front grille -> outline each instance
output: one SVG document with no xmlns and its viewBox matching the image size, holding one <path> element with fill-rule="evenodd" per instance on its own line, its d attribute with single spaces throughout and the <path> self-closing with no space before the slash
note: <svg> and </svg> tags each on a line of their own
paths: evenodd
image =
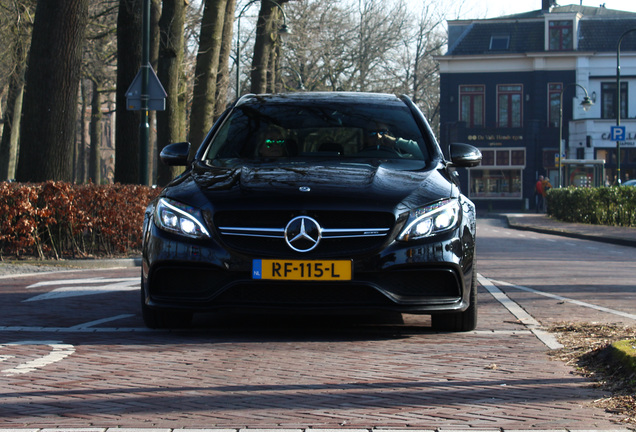
<svg viewBox="0 0 636 432">
<path fill-rule="evenodd" d="M 304 284 L 282 283 L 268 283 L 264 285 L 247 283 L 238 285 L 224 292 L 214 300 L 216 304 L 226 306 L 235 306 L 288 307 L 294 306 L 301 307 L 337 307 L 388 306 L 394 303 L 382 294 L 369 286 L 352 283 L 344 284 Z"/>
<path fill-rule="evenodd" d="M 373 212 L 354 212 L 326 211 L 308 212 L 304 214 L 318 222 L 322 229 L 322 237 L 316 249 L 303 253 L 295 251 L 285 242 L 285 228 L 290 221 L 300 215 L 295 212 L 268 211 L 246 212 L 220 212 L 214 215 L 214 223 L 222 240 L 230 249 L 256 256 L 298 257 L 299 253 L 308 258 L 317 258 L 323 256 L 336 257 L 340 256 L 349 257 L 381 248 L 387 241 L 395 222 L 393 213 Z"/>
</svg>

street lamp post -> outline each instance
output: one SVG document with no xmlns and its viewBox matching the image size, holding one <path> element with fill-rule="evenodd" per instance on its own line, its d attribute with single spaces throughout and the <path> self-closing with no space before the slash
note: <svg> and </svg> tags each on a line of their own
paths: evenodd
<svg viewBox="0 0 636 432">
<path fill-rule="evenodd" d="M 144 0 L 142 6 L 142 45 L 141 76 L 142 80 L 141 87 L 141 114 L 139 134 L 139 183 L 142 185 L 148 185 L 149 133 L 150 128 L 149 124 L 148 103 L 149 72 L 150 64 L 149 56 L 150 22 L 150 0 Z"/>
<path fill-rule="evenodd" d="M 256 2 L 261 0 L 251 0 L 243 7 L 237 17 L 237 31 L 236 54 L 236 97 L 238 98 L 240 95 L 240 20 L 242 16 L 249 6 Z M 284 10 L 280 4 L 273 0 L 268 0 L 273 4 L 281 11 L 283 18 L 283 23 L 279 29 L 279 34 L 282 35 L 290 34 L 291 32 L 287 25 L 287 18 L 286 14 Z"/>
<path fill-rule="evenodd" d="M 295 69 L 287 66 L 282 66 L 277 69 L 277 70 L 281 70 L 285 69 L 290 71 L 295 75 L 298 82 L 298 90 L 304 91 L 305 89 L 304 82 L 303 82 L 301 74 Z"/>
<path fill-rule="evenodd" d="M 589 110 L 593 104 L 589 97 L 586 89 L 581 85 L 577 83 L 571 83 L 564 86 L 561 90 L 560 94 L 559 117 L 559 138 L 558 171 L 558 186 L 560 189 L 563 185 L 563 167 L 562 162 L 564 149 L 563 148 L 563 96 L 565 89 L 571 86 L 576 86 L 580 88 L 585 92 L 585 96 L 583 100 L 580 105 L 582 106 L 585 111 Z"/>
<path fill-rule="evenodd" d="M 618 41 L 617 48 L 617 61 L 616 84 L 616 89 L 617 95 L 616 99 L 617 103 L 616 110 L 616 126 L 620 126 L 621 108 L 621 102 L 620 79 L 620 49 L 623 38 L 630 32 L 636 31 L 636 28 L 633 28 L 624 32 L 620 37 Z M 617 184 L 620 188 L 621 184 L 621 162 L 620 145 L 620 141 L 617 140 L 616 146 L 617 156 Z"/>
</svg>

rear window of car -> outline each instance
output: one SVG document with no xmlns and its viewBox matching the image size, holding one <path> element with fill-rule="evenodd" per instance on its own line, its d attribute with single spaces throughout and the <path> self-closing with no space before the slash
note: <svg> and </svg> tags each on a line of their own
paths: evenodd
<svg viewBox="0 0 636 432">
<path fill-rule="evenodd" d="M 205 160 L 228 159 L 314 158 L 334 157 L 343 158 L 367 158 L 429 160 L 429 152 L 424 138 L 408 107 L 402 103 L 365 105 L 346 103 L 332 103 L 326 104 L 290 102 L 282 103 L 250 103 L 236 107 L 225 120 L 204 154 Z M 391 151 L 380 144 L 389 144 L 397 150 Z"/>
</svg>

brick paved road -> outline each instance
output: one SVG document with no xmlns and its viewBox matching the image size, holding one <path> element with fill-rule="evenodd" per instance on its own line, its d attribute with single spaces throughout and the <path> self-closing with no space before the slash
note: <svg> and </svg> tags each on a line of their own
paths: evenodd
<svg viewBox="0 0 636 432">
<path fill-rule="evenodd" d="M 429 331 L 426 317 L 409 317 L 405 323 L 367 323 L 363 320 L 328 321 L 309 317 L 303 318 L 238 320 L 230 318 L 216 320 L 214 328 L 175 332 L 133 331 L 142 327 L 138 315 L 98 324 L 93 332 L 80 325 L 98 318 L 135 313 L 137 292 L 122 292 L 35 302 L 18 302 L 38 292 L 45 292 L 51 288 L 23 289 L 36 278 L 21 278 L 18 283 L 2 281 L 0 290 L 13 306 L 3 302 L 0 401 L 0 426 L 7 427 L 215 427 L 295 428 L 300 427 L 480 428 L 549 429 L 569 427 L 575 429 L 615 428 L 610 415 L 588 406 L 590 401 L 604 396 L 558 361 L 549 360 L 545 346 L 524 328 L 486 292 L 480 292 L 481 322 L 477 332 L 466 334 L 436 334 Z M 23 363 L 48 356 L 57 348 L 60 352 L 70 345 L 74 351 L 62 360 L 22 373 L 10 372 Z M 90 272 L 90 276 L 135 277 L 137 270 Z M 14 327 L 19 321 L 42 329 Z M 43 277 L 48 279 L 72 276 L 66 274 Z M 118 331 L 112 324 L 125 327 Z M 44 331 L 55 326 L 58 331 Z"/>
<path fill-rule="evenodd" d="M 136 284 L 138 268 L 59 273 L 0 280 L 0 428 L 132 428 L 226 428 L 429 429 L 562 430 L 621 429 L 620 418 L 591 406 L 592 401 L 606 396 L 562 362 L 550 359 L 547 347 L 485 289 L 479 289 L 480 321 L 477 331 L 464 334 L 437 334 L 430 330 L 428 317 L 406 316 L 403 323 L 390 316 L 382 320 L 305 317 L 199 317 L 196 329 L 169 332 L 144 330 L 138 311 Z M 100 287 L 107 293 L 69 297 L 78 290 Z M 85 280 L 77 284 L 55 281 L 111 277 L 110 281 Z M 67 297 L 50 296 L 52 291 L 61 288 Z M 46 294 L 41 300 L 23 301 Z"/>
</svg>

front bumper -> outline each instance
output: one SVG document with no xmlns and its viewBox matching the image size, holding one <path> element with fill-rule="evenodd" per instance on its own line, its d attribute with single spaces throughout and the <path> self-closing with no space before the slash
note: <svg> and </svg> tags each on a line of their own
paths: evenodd
<svg viewBox="0 0 636 432">
<path fill-rule="evenodd" d="M 214 241 L 204 244 L 183 239 L 164 232 L 150 223 L 144 247 L 142 285 L 146 305 L 152 308 L 188 310 L 201 312 L 224 308 L 240 309 L 244 308 L 302 310 L 387 310 L 408 313 L 428 313 L 462 311 L 467 308 L 473 269 L 474 236 L 461 227 L 445 236 L 414 244 L 393 242 L 380 252 L 363 256 L 353 257 L 353 277 L 351 281 L 337 282 L 324 282 L 272 281 L 252 279 L 252 258 L 260 258 L 230 252 Z"/>
</svg>

